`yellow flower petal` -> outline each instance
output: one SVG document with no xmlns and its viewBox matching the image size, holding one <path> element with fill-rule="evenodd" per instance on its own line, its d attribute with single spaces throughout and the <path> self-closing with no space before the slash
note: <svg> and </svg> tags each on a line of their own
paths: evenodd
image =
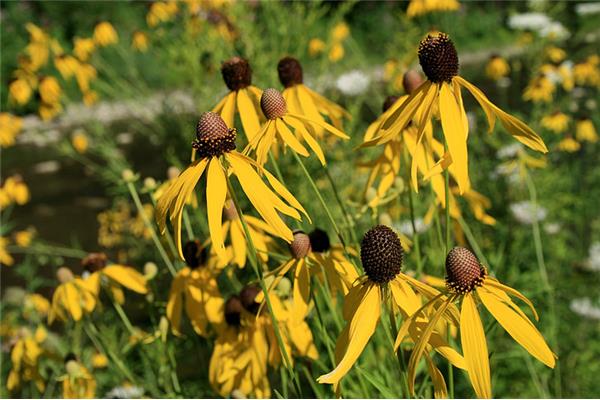
<svg viewBox="0 0 600 400">
<path fill-rule="evenodd" d="M 489 364 L 489 359 L 485 335 L 479 314 L 472 294 L 468 293 L 463 299 L 461 311 L 460 323 L 461 343 L 463 352 L 467 365 L 468 374 L 477 396 L 480 398 L 491 398 L 491 382 Z"/>
<path fill-rule="evenodd" d="M 447 83 L 442 83 L 439 95 L 439 101 L 441 120 L 445 139 L 454 164 L 456 168 L 458 186 L 461 194 L 468 190 L 469 186 L 468 164 L 467 139 L 463 124 L 461 111 L 456 98 L 450 87 Z"/>
<path fill-rule="evenodd" d="M 236 106 L 236 102 L 237 92 L 231 92 L 226 96 L 226 100 L 221 111 L 220 115 L 226 124 L 228 128 L 234 128 L 234 118 Z"/>
<path fill-rule="evenodd" d="M 143 275 L 134 269 L 130 267 L 119 265 L 111 265 L 102 269 L 102 273 L 123 286 L 131 290 L 141 294 L 144 294 L 148 292 L 147 283 Z"/>
<path fill-rule="evenodd" d="M 222 227 L 222 221 L 223 207 L 226 199 L 227 189 L 227 184 L 224 172 L 218 158 L 213 157 L 209 163 L 207 175 L 207 184 L 206 193 L 208 222 L 210 235 L 214 249 L 218 256 L 222 258 L 226 256 L 225 251 Z"/>
<path fill-rule="evenodd" d="M 439 399 L 444 399 L 448 398 L 448 394 L 446 384 L 443 376 L 437 367 L 433 363 L 430 356 L 427 353 L 425 356 L 429 373 L 434 387 L 434 398 Z"/>
<path fill-rule="evenodd" d="M 310 298 L 310 276 L 308 266 L 304 260 L 305 259 L 299 259 L 297 263 L 294 275 L 294 280 L 292 300 L 293 300 L 292 311 L 292 320 L 297 323 L 303 321 L 308 313 Z"/>
<path fill-rule="evenodd" d="M 237 105 L 241 120 L 246 136 L 249 141 L 259 132 L 260 128 L 259 116 L 246 88 L 238 90 L 237 95 Z M 233 127 L 232 125 L 228 125 L 228 127 Z"/>
<path fill-rule="evenodd" d="M 359 357 L 370 338 L 373 334 L 379 320 L 381 310 L 380 297 L 380 290 L 378 285 L 367 283 L 368 287 L 356 310 L 352 319 L 348 324 L 347 330 L 347 346 L 342 346 L 346 343 L 339 343 L 341 347 L 346 347 L 343 356 L 334 370 L 327 374 L 321 376 L 316 380 L 320 383 L 324 383 L 337 384 L 350 369 Z M 338 343 L 336 343 L 336 353 L 338 353 Z"/>
<path fill-rule="evenodd" d="M 523 347 L 532 355 L 550 368 L 554 368 L 555 364 L 555 357 L 541 334 L 528 319 L 523 318 L 523 316 L 513 310 L 508 306 L 493 295 L 485 290 L 478 290 L 477 293 L 485 306 L 503 328 Z"/>
</svg>

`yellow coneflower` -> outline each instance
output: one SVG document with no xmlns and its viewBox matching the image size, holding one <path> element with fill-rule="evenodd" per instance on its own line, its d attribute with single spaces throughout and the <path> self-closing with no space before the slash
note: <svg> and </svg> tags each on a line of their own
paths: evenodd
<svg viewBox="0 0 600 400">
<path fill-rule="evenodd" d="M 421 308 L 425 309 L 430 305 L 434 305 L 435 311 L 431 317 L 426 328 L 422 330 L 409 361 L 408 370 L 409 389 L 414 393 L 414 379 L 417 366 L 437 322 L 451 304 L 458 300 L 462 300 L 460 315 L 460 331 L 461 345 L 469 377 L 477 396 L 481 398 L 491 398 L 492 396 L 488 353 L 485 334 L 477 306 L 478 299 L 501 326 L 525 349 L 532 355 L 550 368 L 554 367 L 556 358 L 537 329 L 519 307 L 511 300 L 510 296 L 516 297 L 528 304 L 537 320 L 537 314 L 531 302 L 518 291 L 503 284 L 488 275 L 486 269 L 467 248 L 455 247 L 448 254 L 446 260 L 446 283 L 448 295 L 444 300 L 434 299 Z M 402 342 L 411 324 L 417 324 L 416 319 L 421 313 L 417 312 L 403 323 L 397 338 L 396 347 Z"/>
<path fill-rule="evenodd" d="M 96 393 L 96 380 L 85 366 L 77 360 L 76 356 L 71 353 L 65 359 L 65 370 L 66 374 L 57 378 L 57 380 L 62 382 L 62 397 L 66 399 L 91 398 L 94 398 Z"/>
<path fill-rule="evenodd" d="M 45 121 L 49 121 L 62 112 L 63 109 L 61 103 L 48 103 L 42 102 L 39 107 L 38 110 L 41 119 Z"/>
<path fill-rule="evenodd" d="M 226 247 L 231 250 L 232 260 L 239 268 L 243 268 L 246 264 L 247 258 L 247 240 L 242 223 L 232 201 L 230 200 L 225 203 L 223 211 L 225 219 L 222 227 L 225 239 L 229 235 L 229 243 Z M 248 231 L 259 257 L 265 262 L 268 260 L 268 246 L 273 242 L 272 237 L 278 234 L 267 224 L 258 218 L 245 214 L 244 219 L 247 225 Z"/>
<path fill-rule="evenodd" d="M 177 14 L 178 10 L 178 6 L 176 2 L 172 1 L 156 1 L 151 4 L 148 14 L 146 16 L 146 21 L 149 27 L 155 27 L 160 23 L 169 21 Z"/>
<path fill-rule="evenodd" d="M 29 202 L 30 198 L 30 192 L 28 186 L 23 180 L 21 176 L 17 174 L 6 178 L 0 190 L 0 206 L 5 207 L 11 203 L 15 203 L 18 205 L 23 205 Z"/>
<path fill-rule="evenodd" d="M 346 39 L 350 34 L 350 29 L 348 25 L 344 22 L 340 22 L 335 25 L 330 33 L 330 35 L 331 39 L 335 42 L 340 42 Z"/>
<path fill-rule="evenodd" d="M 309 54 L 311 57 L 315 57 L 320 54 L 324 51 L 326 47 L 326 43 L 322 40 L 318 38 L 312 38 L 309 42 L 308 46 L 308 50 Z"/>
<path fill-rule="evenodd" d="M 236 390 L 245 396 L 250 396 L 258 398 L 270 398 L 270 387 L 267 373 L 269 348 L 266 333 L 261 324 L 261 320 L 244 308 L 240 296 L 234 295 L 227 300 L 223 308 L 223 323 L 215 327 L 218 333 L 210 360 L 209 367 L 209 381 L 212 388 L 223 397 L 228 397 Z"/>
<path fill-rule="evenodd" d="M 565 152 L 572 153 L 579 151 L 581 147 L 581 144 L 570 135 L 568 135 L 558 143 L 557 148 L 557 149 Z"/>
<path fill-rule="evenodd" d="M 217 284 L 215 274 L 210 265 L 208 258 L 208 248 L 202 247 L 199 241 L 190 241 L 184 245 L 183 252 L 187 266 L 179 271 L 172 281 L 166 308 L 166 314 L 174 334 L 181 335 L 181 315 L 185 300 L 185 310 L 195 332 L 201 336 L 207 336 L 207 323 L 216 324 L 222 323 L 223 300 Z"/>
<path fill-rule="evenodd" d="M 548 102 L 552 101 L 554 92 L 555 92 L 556 88 L 554 83 L 544 75 L 539 75 L 533 79 L 525 89 L 523 95 L 523 99 L 527 101 L 538 102 Z"/>
<path fill-rule="evenodd" d="M 80 61 L 85 62 L 89 59 L 90 55 L 95 51 L 96 46 L 95 42 L 93 38 L 82 38 L 76 37 L 72 40 L 74 41 L 74 46 L 73 53 Z"/>
<path fill-rule="evenodd" d="M 4 112 L 0 112 L 0 147 L 9 147 L 15 144 L 15 139 L 21 131 L 22 125 L 22 120 L 20 117 Z"/>
<path fill-rule="evenodd" d="M 598 142 L 598 135 L 594 126 L 592 120 L 586 117 L 581 117 L 576 123 L 576 137 L 578 141 L 587 141 L 593 143 Z"/>
<path fill-rule="evenodd" d="M 96 68 L 92 65 L 88 63 L 81 63 L 75 72 L 75 76 L 78 86 L 82 93 L 90 92 L 90 82 L 97 77 L 97 72 Z"/>
<path fill-rule="evenodd" d="M 30 99 L 33 91 L 29 83 L 24 79 L 18 78 L 10 82 L 8 90 L 9 90 L 9 100 L 13 101 L 19 105 L 23 105 L 27 103 Z"/>
<path fill-rule="evenodd" d="M 84 283 L 87 289 L 98 299 L 101 287 L 104 286 L 110 291 L 116 302 L 120 304 L 124 303 L 124 295 L 121 286 L 140 294 L 144 294 L 148 293 L 147 281 L 143 275 L 135 269 L 131 267 L 117 264 L 110 264 L 105 253 L 91 253 L 81 260 L 82 268 L 90 274 L 84 279 Z"/>
<path fill-rule="evenodd" d="M 149 39 L 147 34 L 141 31 L 137 31 L 133 33 L 131 43 L 132 48 L 141 52 L 146 52 L 148 48 L 149 43 Z"/>
<path fill-rule="evenodd" d="M 41 99 L 44 103 L 52 104 L 59 103 L 62 91 L 57 79 L 52 76 L 47 76 L 42 78 L 39 85 L 39 92 Z"/>
<path fill-rule="evenodd" d="M 595 56 L 590 56 L 583 62 L 575 64 L 573 68 L 573 73 L 575 81 L 577 85 L 586 86 L 600 86 L 600 67 L 599 69 L 600 60 L 597 55 L 593 55 Z"/>
<path fill-rule="evenodd" d="M 548 58 L 551 61 L 556 64 L 560 63 L 562 61 L 566 58 L 566 52 L 562 49 L 559 48 L 555 46 L 550 46 L 545 49 L 545 54 Z"/>
<path fill-rule="evenodd" d="M 545 128 L 557 134 L 562 133 L 566 131 L 569 125 L 571 118 L 567 115 L 559 111 L 556 111 L 552 113 L 543 117 L 541 121 L 541 125 Z"/>
<path fill-rule="evenodd" d="M 345 50 L 342 44 L 335 42 L 337 43 L 333 43 L 330 49 L 328 56 L 329 60 L 333 63 L 335 63 L 339 61 L 343 58 L 345 54 Z"/>
<path fill-rule="evenodd" d="M 383 133 L 362 146 L 382 144 L 400 134 L 416 115 L 418 129 L 416 145 L 421 143 L 426 125 L 431 119 L 434 107 L 438 107 L 444 135 L 448 148 L 449 155 L 456 170 L 457 180 L 461 194 L 469 188 L 467 141 L 469 127 L 462 100 L 461 87 L 466 89 L 472 94 L 483 109 L 487 117 L 489 126 L 492 130 L 497 117 L 506 130 L 518 140 L 530 147 L 541 152 L 548 152 L 544 142 L 533 130 L 520 120 L 503 111 L 495 105 L 476 87 L 458 75 L 458 56 L 453 43 L 445 33 L 430 34 L 420 43 L 418 54 L 420 63 L 428 79 L 401 104 L 396 103 L 390 110 L 391 114 L 382 126 Z M 413 188 L 417 191 L 417 159 L 413 156 L 411 170 Z"/>
<path fill-rule="evenodd" d="M 32 240 L 35 235 L 35 228 L 31 227 L 25 230 L 21 230 L 14 233 L 14 239 L 17 246 L 25 248 L 30 246 Z"/>
<path fill-rule="evenodd" d="M 303 208 L 295 198 L 273 175 L 249 158 L 235 150 L 236 130 L 228 128 L 220 116 L 211 112 L 205 112 L 201 117 L 196 128 L 196 139 L 192 145 L 201 159 L 190 164 L 169 187 L 159 199 L 156 210 L 156 219 L 162 233 L 166 228 L 167 213 L 174 226 L 176 243 L 181 258 L 183 259 L 181 247 L 181 222 L 184 205 L 204 171 L 207 170 L 207 185 L 206 189 L 208 221 L 211 240 L 215 251 L 219 257 L 226 257 L 225 251 L 222 224 L 222 213 L 228 191 L 226 173 L 235 175 L 244 192 L 263 220 L 281 237 L 289 242 L 293 239 L 292 231 L 287 227 L 278 212 L 299 220 L 301 219 L 300 212 L 308 216 Z M 259 173 L 264 175 L 272 189 L 265 184 Z"/>
<path fill-rule="evenodd" d="M 284 146 L 289 146 L 291 150 L 305 157 L 310 155 L 298 138 L 304 140 L 324 166 L 326 163 L 324 154 L 317 140 L 311 135 L 312 125 L 316 125 L 340 138 L 349 139 L 347 135 L 338 129 L 322 120 L 314 119 L 303 114 L 297 114 L 289 111 L 286 101 L 280 92 L 272 88 L 264 90 L 261 99 L 260 104 L 267 121 L 247 146 L 243 153 L 255 152 L 258 165 L 264 165 L 271 147 L 278 143 Z M 291 131 L 289 127 L 294 128 L 295 134 Z"/>
<path fill-rule="evenodd" d="M 2 236 L 0 236 L 0 264 L 4 266 L 10 266 L 14 264 L 14 259 L 11 255 L 6 249 L 7 245 L 10 243 L 8 238 L 6 238 Z"/>
<path fill-rule="evenodd" d="M 460 9 L 460 3 L 456 0 L 411 0 L 409 4 L 406 12 L 408 17 L 411 18 L 422 15 L 432 12 L 439 11 L 454 11 Z"/>
<path fill-rule="evenodd" d="M 33 382 L 40 393 L 43 393 L 45 386 L 45 381 L 40 372 L 40 366 L 39 364 L 40 358 L 45 352 L 42 346 L 47 337 L 47 332 L 45 328 L 39 325 L 34 333 L 25 328 L 21 329 L 17 335 L 17 340 L 13 347 L 10 355 L 11 367 L 6 383 L 7 389 L 12 392 L 19 388 L 23 382 Z"/>
<path fill-rule="evenodd" d="M 234 117 L 236 110 L 239 114 L 245 134 L 248 140 L 253 139 L 260 129 L 260 99 L 262 92 L 260 89 L 252 85 L 252 70 L 248 61 L 242 58 L 236 56 L 224 62 L 221 67 L 223 79 L 230 92 L 213 108 L 212 112 L 220 115 L 229 127 L 234 127 Z"/>
<path fill-rule="evenodd" d="M 317 382 L 333 384 L 336 391 L 340 381 L 349 371 L 360 355 L 377 327 L 382 310 L 382 305 L 385 300 L 384 293 L 391 293 L 393 303 L 408 317 L 420 308 L 420 300 L 413 289 L 427 298 L 439 299 L 441 295 L 437 290 L 401 272 L 403 257 L 403 250 L 400 240 L 395 232 L 389 226 L 379 225 L 370 229 L 365 235 L 361 244 L 361 259 L 365 274 L 346 295 L 344 302 L 344 319 L 348 322 L 338 338 L 335 351 L 337 367 L 329 373 L 318 378 Z M 458 367 L 464 368 L 464 361 L 460 355 L 448 347 L 440 336 L 439 341 L 430 343 L 433 347 Z"/>
<path fill-rule="evenodd" d="M 350 119 L 351 117 L 347 111 L 340 106 L 317 93 L 306 86 L 303 82 L 303 70 L 299 61 L 292 57 L 285 57 L 279 61 L 277 68 L 280 81 L 284 87 L 282 94 L 289 108 L 290 112 L 307 117 L 320 123 L 325 122 L 323 116 L 328 117 L 333 125 L 339 129 L 342 129 L 342 118 Z M 311 126 L 317 136 L 321 136 L 324 131 L 323 127 L 318 124 L 312 124 Z"/>
<path fill-rule="evenodd" d="M 322 267 L 325 273 L 323 277 L 331 287 L 332 295 L 335 301 L 336 294 L 340 293 L 345 296 L 359 277 L 355 267 L 346 257 L 344 247 L 339 244 L 331 244 L 328 234 L 323 230 L 317 228 L 309 234 L 311 252 L 309 256 L 309 260 L 317 265 Z M 351 249 L 347 249 L 348 253 L 355 254 L 355 250 Z M 316 275 L 320 277 L 321 275 L 317 269 Z"/>
<path fill-rule="evenodd" d="M 70 79 L 76 72 L 79 67 L 79 61 L 74 57 L 70 55 L 62 54 L 54 58 L 54 63 L 56 68 L 64 79 Z"/>
<path fill-rule="evenodd" d="M 103 369 L 108 367 L 109 360 L 105 354 L 98 352 L 96 352 L 92 357 L 91 361 L 94 369 Z"/>
<path fill-rule="evenodd" d="M 89 141 L 86 134 L 82 131 L 78 131 L 74 132 L 71 138 L 71 143 L 73 147 L 78 153 L 83 154 L 86 152 L 89 146 Z"/>
<path fill-rule="evenodd" d="M 83 92 L 83 103 L 88 107 L 94 104 L 98 101 L 98 94 L 96 91 L 92 90 L 87 90 Z"/>
<path fill-rule="evenodd" d="M 498 55 L 492 55 L 489 60 L 486 66 L 485 72 L 488 77 L 493 80 L 497 80 L 506 76 L 510 73 L 510 67 L 507 61 L 502 57 Z"/>
<path fill-rule="evenodd" d="M 93 36 L 93 40 L 97 46 L 104 47 L 117 43 L 119 39 L 116 31 L 112 25 L 108 21 L 104 21 L 97 24 L 94 29 Z"/>
<path fill-rule="evenodd" d="M 46 298 L 41 295 L 37 293 L 26 294 L 23 304 L 23 316 L 27 319 L 31 319 L 33 313 L 37 317 L 42 318 L 46 318 L 50 310 L 50 302 Z"/>
<path fill-rule="evenodd" d="M 80 321 L 84 313 L 88 314 L 92 312 L 96 305 L 96 298 L 82 278 L 74 276 L 70 269 L 62 267 L 57 270 L 57 278 L 60 284 L 55 290 L 52 297 L 52 303 L 50 311 L 48 315 L 48 322 L 51 324 L 57 317 L 64 321 L 68 321 L 69 317 L 76 321 Z"/>
</svg>

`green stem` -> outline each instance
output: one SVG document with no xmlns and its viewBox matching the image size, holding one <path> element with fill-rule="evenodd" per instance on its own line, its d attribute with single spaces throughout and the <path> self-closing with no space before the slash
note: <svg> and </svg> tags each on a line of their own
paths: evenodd
<svg viewBox="0 0 600 400">
<path fill-rule="evenodd" d="M 167 254 L 155 230 L 153 224 L 149 220 L 144 210 L 138 194 L 136 189 L 132 182 L 127 182 L 127 186 L 133 199 L 139 214 L 140 214 L 145 225 L 150 230 L 153 241 L 159 252 L 163 260 L 167 266 L 172 276 L 175 277 L 177 273 L 175 268 L 173 264 Z"/>
<path fill-rule="evenodd" d="M 113 361 L 117 367 L 123 374 L 132 384 L 136 384 L 136 380 L 133 375 L 126 366 L 114 352 L 107 346 L 103 345 L 101 340 L 97 335 L 98 331 L 91 320 L 87 320 L 84 326 L 84 330 L 97 349 L 103 353 L 107 354 Z"/>
<path fill-rule="evenodd" d="M 491 268 L 489 262 L 482 251 L 473 233 L 467 224 L 461 216 L 459 216 L 458 221 L 462 229 L 465 234 L 470 245 L 473 249 L 477 257 L 487 268 Z"/>
<path fill-rule="evenodd" d="M 269 160 L 271 164 L 272 165 L 278 180 L 286 187 L 287 187 L 280 169 L 275 158 L 272 153 L 270 149 L 268 152 Z M 302 230 L 302 222 L 300 221 L 295 220 L 295 222 L 297 229 Z"/>
<path fill-rule="evenodd" d="M 397 359 L 400 367 L 401 372 L 401 376 L 403 383 L 403 387 L 405 398 L 410 398 L 410 390 L 409 390 L 406 364 L 403 355 L 401 345 L 396 352 Z M 397 324 L 394 312 L 393 296 L 389 295 L 389 313 L 390 323 L 392 334 L 392 347 L 397 336 L 398 332 Z"/>
<path fill-rule="evenodd" d="M 423 269 L 422 261 L 421 257 L 420 244 L 419 234 L 417 231 L 415 221 L 414 204 L 412 188 L 410 187 L 406 190 L 408 191 L 410 216 L 413 233 L 414 246 L 417 258 L 417 277 L 421 276 Z"/>
<path fill-rule="evenodd" d="M 335 231 L 338 237 L 344 248 L 346 247 L 345 241 L 343 237 L 342 233 L 334 219 L 331 212 L 324 199 L 320 191 L 317 187 L 316 184 L 300 158 L 293 150 L 292 154 L 300 166 L 311 186 L 323 208 Z"/>
<path fill-rule="evenodd" d="M 348 212 L 339 194 L 339 192 L 331 175 L 327 166 L 324 164 L 323 168 L 329 181 L 335 197 L 340 207 L 340 209 L 346 221 L 351 238 L 354 243 L 358 243 L 358 242 L 354 228 L 355 224 L 351 216 Z"/>
<path fill-rule="evenodd" d="M 134 335 L 135 333 L 133 326 L 129 320 L 121 305 L 111 296 L 111 300 L 116 311 L 126 328 L 130 334 L 130 335 Z"/>
<path fill-rule="evenodd" d="M 450 225 L 450 195 L 449 172 L 447 168 L 444 172 L 445 178 L 445 242 L 446 256 L 450 250 L 451 246 Z M 448 361 L 448 394 L 450 398 L 454 398 L 454 380 L 453 367 L 450 361 Z M 447 329 L 447 340 L 449 344 L 452 338 L 451 336 L 450 329 Z M 445 144 L 446 150 L 447 152 L 447 144 Z"/>
<path fill-rule="evenodd" d="M 234 190 L 229 176 L 226 177 L 229 193 L 238 213 L 248 243 L 249 257 L 250 263 L 257 277 L 264 296 L 265 300 L 272 322 L 273 327 L 280 351 L 283 357 L 285 367 L 293 381 L 299 398 L 302 398 L 302 391 L 299 380 L 294 371 L 288 354 L 283 342 L 278 322 L 275 315 L 264 279 L 262 270 L 259 265 L 261 259 L 258 255 L 251 236 L 238 200 Z"/>
</svg>

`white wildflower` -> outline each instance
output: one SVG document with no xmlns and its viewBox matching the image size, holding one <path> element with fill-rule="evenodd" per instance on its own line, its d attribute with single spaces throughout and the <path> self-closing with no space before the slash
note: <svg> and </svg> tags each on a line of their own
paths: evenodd
<svg viewBox="0 0 600 400">
<path fill-rule="evenodd" d="M 370 78 L 363 72 L 359 70 L 353 70 L 339 76 L 336 81 L 336 87 L 344 94 L 350 96 L 355 96 L 359 95 L 363 93 L 368 89 L 370 82 Z"/>
<path fill-rule="evenodd" d="M 575 8 L 575 12 L 580 16 L 592 14 L 600 13 L 600 2 L 590 2 L 588 3 L 581 3 L 576 5 Z"/>
<path fill-rule="evenodd" d="M 536 12 L 532 12 L 530 13 L 526 13 L 514 15 L 510 16 L 508 22 L 509 27 L 513 29 L 527 30 L 527 29 L 531 30 L 538 31 L 553 21 L 545 14 Z"/>
<path fill-rule="evenodd" d="M 588 253 L 588 258 L 586 264 L 589 270 L 600 272 L 600 242 L 594 242 L 590 247 Z"/>
<path fill-rule="evenodd" d="M 406 220 L 408 221 L 403 221 L 398 224 L 395 224 L 393 227 L 403 234 L 408 236 L 412 236 L 414 234 L 411 220 Z M 428 228 L 430 224 L 426 224 L 422 218 L 416 218 L 414 222 L 416 231 L 419 234 L 425 232 Z"/>
<path fill-rule="evenodd" d="M 517 156 L 517 155 L 521 150 L 523 148 L 521 144 L 517 142 L 515 142 L 508 145 L 504 146 L 497 151 L 496 155 L 498 159 L 502 159 L 513 158 Z"/>
<path fill-rule="evenodd" d="M 529 201 L 521 201 L 523 202 L 514 203 L 509 206 L 510 210 L 514 217 L 517 221 L 523 224 L 529 225 L 536 221 L 541 221 L 545 219 L 547 215 L 547 210 L 539 205 L 535 205 Z"/>
<path fill-rule="evenodd" d="M 554 21 L 542 27 L 537 33 L 542 37 L 547 37 L 553 40 L 562 40 L 566 39 L 570 36 L 570 32 L 560 22 Z"/>
<path fill-rule="evenodd" d="M 578 299 L 573 299 L 570 303 L 570 309 L 575 313 L 583 317 L 590 319 L 600 320 L 600 307 L 594 305 L 590 298 L 580 298 Z"/>
<path fill-rule="evenodd" d="M 120 399 L 126 399 L 141 398 L 144 393 L 144 389 L 140 387 L 131 385 L 125 386 L 119 386 L 115 387 L 110 391 L 106 395 L 107 398 Z"/>
</svg>

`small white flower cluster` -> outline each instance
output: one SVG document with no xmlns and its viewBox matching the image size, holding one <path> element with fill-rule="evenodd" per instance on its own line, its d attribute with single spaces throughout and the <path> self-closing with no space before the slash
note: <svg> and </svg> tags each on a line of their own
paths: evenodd
<svg viewBox="0 0 600 400">
<path fill-rule="evenodd" d="M 523 147 L 520 143 L 516 142 L 515 142 L 508 145 L 504 146 L 497 151 L 496 155 L 498 159 L 507 159 L 516 157 Z"/>
<path fill-rule="evenodd" d="M 542 37 L 546 37 L 557 40 L 567 39 L 570 35 L 569 31 L 559 22 L 553 20 L 544 13 L 534 12 L 530 12 L 528 13 L 518 14 L 510 16 L 508 20 L 509 28 L 521 30 L 530 30 L 535 32 Z"/>
<path fill-rule="evenodd" d="M 575 12 L 580 16 L 593 14 L 600 13 L 600 2 L 591 2 L 589 3 L 581 3 L 576 5 L 575 8 Z"/>
<path fill-rule="evenodd" d="M 580 298 L 578 299 L 573 299 L 570 303 L 570 309 L 575 313 L 581 316 L 589 319 L 600 320 L 600 307 L 594 305 L 590 298 Z"/>
<path fill-rule="evenodd" d="M 403 234 L 408 236 L 412 236 L 414 234 L 411 220 L 403 221 L 393 227 Z M 426 224 L 422 218 L 415 218 L 415 225 L 416 233 L 420 234 L 424 232 L 429 228 L 429 224 Z"/>
<path fill-rule="evenodd" d="M 351 96 L 357 96 L 363 94 L 368 88 L 372 79 L 368 75 L 363 72 L 359 70 L 353 70 L 339 76 L 336 81 L 336 86 L 344 95 Z"/>
<path fill-rule="evenodd" d="M 547 215 L 547 210 L 539 205 L 535 205 L 529 201 L 523 201 L 511 204 L 510 204 L 509 208 L 515 219 L 521 224 L 530 225 L 534 222 L 538 222 L 544 220 Z"/>
<path fill-rule="evenodd" d="M 106 398 L 119 399 L 138 399 L 142 397 L 144 393 L 144 389 L 140 387 L 136 386 L 117 386 L 107 393 L 106 394 Z"/>
<path fill-rule="evenodd" d="M 592 270 L 593 271 L 600 272 L 600 242 L 596 242 L 591 245 L 589 249 L 589 253 L 586 265 L 588 269 Z"/>
</svg>

